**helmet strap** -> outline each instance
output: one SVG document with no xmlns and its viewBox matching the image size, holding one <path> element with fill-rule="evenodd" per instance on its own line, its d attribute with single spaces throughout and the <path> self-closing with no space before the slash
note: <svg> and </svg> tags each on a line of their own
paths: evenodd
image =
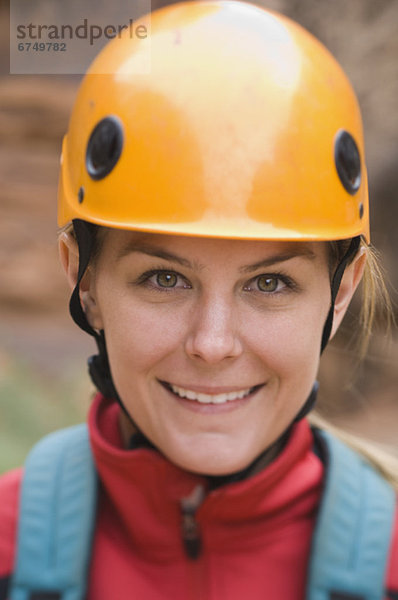
<svg viewBox="0 0 398 600">
<path fill-rule="evenodd" d="M 98 354 L 91 356 L 88 360 L 88 368 L 90 377 L 95 386 L 105 397 L 116 400 L 133 426 L 139 431 L 139 429 L 135 423 L 122 402 L 114 385 L 110 369 L 105 339 L 104 330 L 96 331 L 89 323 L 80 301 L 79 286 L 89 264 L 94 248 L 96 226 L 88 222 L 78 219 L 72 221 L 79 252 L 79 264 L 77 281 L 71 296 L 69 306 L 70 314 L 77 325 L 82 329 L 94 337 L 98 348 Z"/>
<path fill-rule="evenodd" d="M 335 302 L 340 286 L 345 269 L 350 260 L 355 256 L 358 251 L 360 244 L 360 236 L 351 239 L 350 245 L 338 265 L 334 273 L 331 283 L 331 304 L 327 318 L 323 330 L 321 346 L 321 354 L 322 354 L 329 340 L 333 322 Z M 311 393 L 295 418 L 293 422 L 297 422 L 306 416 L 313 408 L 316 402 L 319 385 L 317 381 L 315 381 Z"/>
<path fill-rule="evenodd" d="M 93 252 L 95 240 L 95 225 L 79 219 L 75 219 L 72 221 L 79 252 L 79 263 L 78 274 L 76 284 L 71 296 L 69 304 L 70 314 L 77 325 L 92 336 L 96 338 L 98 334 L 91 326 L 88 321 L 80 301 L 80 284 L 89 264 Z"/>
<path fill-rule="evenodd" d="M 306 401 L 294 419 L 292 424 L 296 423 L 302 419 L 312 410 L 315 405 L 317 399 L 317 395 L 319 387 L 318 381 L 315 381 L 313 385 L 312 389 Z"/>
<path fill-rule="evenodd" d="M 322 354 L 329 340 L 332 328 L 334 315 L 335 302 L 340 286 L 345 269 L 350 260 L 355 256 L 359 249 L 361 237 L 357 235 L 357 237 L 352 238 L 349 246 L 346 252 L 342 258 L 335 271 L 331 283 L 331 303 L 328 315 L 323 330 L 321 346 L 321 354 Z"/>
</svg>

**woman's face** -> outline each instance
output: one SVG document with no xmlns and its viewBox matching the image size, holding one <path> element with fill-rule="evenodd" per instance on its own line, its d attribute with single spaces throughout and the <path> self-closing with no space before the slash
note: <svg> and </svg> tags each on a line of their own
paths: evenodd
<svg viewBox="0 0 398 600">
<path fill-rule="evenodd" d="M 106 234 L 99 258 L 86 277 L 88 315 L 94 328 L 104 329 L 114 383 L 125 406 L 137 425 L 159 450 L 173 462 L 190 471 L 211 474 L 227 474 L 244 468 L 279 437 L 292 421 L 309 395 L 317 373 L 322 332 L 330 304 L 330 284 L 326 243 L 306 243 L 221 240 L 111 230 Z"/>
</svg>

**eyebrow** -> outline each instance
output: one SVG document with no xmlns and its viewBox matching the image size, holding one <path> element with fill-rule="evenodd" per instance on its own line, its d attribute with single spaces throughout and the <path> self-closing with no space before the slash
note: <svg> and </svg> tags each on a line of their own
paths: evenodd
<svg viewBox="0 0 398 600">
<path fill-rule="evenodd" d="M 247 265 L 240 268 L 240 272 L 245 273 L 251 273 L 261 268 L 267 268 L 275 264 L 288 261 L 292 259 L 297 257 L 301 257 L 305 258 L 309 260 L 314 260 L 316 256 L 314 252 L 308 247 L 303 247 L 303 248 L 281 253 L 274 255 L 270 256 L 251 265 Z"/>
<path fill-rule="evenodd" d="M 117 261 L 128 255 L 132 253 L 137 252 L 142 253 L 147 255 L 164 259 L 181 265 L 193 269 L 194 265 L 188 260 L 175 254 L 153 245 L 134 242 L 132 242 L 127 245 L 123 247 L 117 255 Z"/>
<path fill-rule="evenodd" d="M 117 261 L 132 253 L 136 252 L 159 258 L 176 263 L 193 270 L 198 270 L 203 267 L 197 263 L 192 263 L 187 259 L 157 246 L 140 242 L 133 241 L 121 248 L 117 255 Z M 289 251 L 270 256 L 253 264 L 240 267 L 239 271 L 243 273 L 251 273 L 261 268 L 266 268 L 278 263 L 285 262 L 297 257 L 302 257 L 311 260 L 315 259 L 316 255 L 309 247 L 303 247 Z"/>
</svg>

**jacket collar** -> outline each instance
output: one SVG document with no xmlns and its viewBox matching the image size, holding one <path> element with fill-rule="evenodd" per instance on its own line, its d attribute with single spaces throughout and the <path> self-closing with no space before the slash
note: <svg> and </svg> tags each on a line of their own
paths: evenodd
<svg viewBox="0 0 398 600">
<path fill-rule="evenodd" d="M 229 483 L 209 492 L 209 479 L 185 471 L 170 462 L 157 450 L 145 447 L 129 450 L 123 449 L 118 422 L 120 409 L 117 404 L 97 395 L 90 411 L 89 421 L 90 437 L 96 464 L 102 486 L 102 508 L 108 519 L 122 522 L 125 535 L 133 537 L 135 546 L 144 551 L 156 547 L 158 554 L 170 553 L 172 546 L 177 551 L 181 551 L 181 510 L 185 500 L 195 499 L 195 491 L 200 486 L 204 493 L 203 499 L 196 493 L 200 503 L 195 516 L 200 525 L 210 547 L 225 546 L 227 536 L 229 546 L 255 543 L 258 536 L 277 528 L 290 519 L 305 519 L 314 516 L 320 493 L 323 469 L 321 462 L 312 451 L 313 439 L 307 420 L 302 420 L 293 426 L 285 446 L 275 460 L 258 473 L 242 481 Z M 250 536 L 236 536 L 240 527 L 253 529 Z"/>
</svg>

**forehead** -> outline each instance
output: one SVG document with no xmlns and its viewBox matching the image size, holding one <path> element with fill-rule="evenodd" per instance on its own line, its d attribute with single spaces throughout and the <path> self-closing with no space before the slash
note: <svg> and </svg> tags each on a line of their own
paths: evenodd
<svg viewBox="0 0 398 600">
<path fill-rule="evenodd" d="M 214 261 L 221 259 L 235 260 L 242 264 L 268 257 L 281 257 L 285 260 L 295 257 L 312 260 L 322 260 L 327 257 L 328 247 L 327 242 L 292 241 L 244 240 L 212 238 L 163 234 L 112 229 L 107 229 L 103 236 L 103 240 L 101 244 L 102 253 L 115 260 L 120 260 L 127 256 L 139 253 L 163 257 L 167 258 L 172 257 L 203 262 Z"/>
</svg>

